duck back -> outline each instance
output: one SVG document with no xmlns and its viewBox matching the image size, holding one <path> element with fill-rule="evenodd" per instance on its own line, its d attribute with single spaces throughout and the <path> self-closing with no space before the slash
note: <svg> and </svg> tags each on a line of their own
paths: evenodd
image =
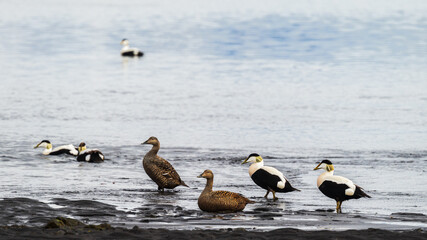
<svg viewBox="0 0 427 240">
<path fill-rule="evenodd" d="M 201 210 L 209 212 L 233 212 L 242 211 L 248 203 L 252 203 L 254 202 L 241 195 L 236 193 L 225 191 L 213 191 L 211 192 L 204 192 L 199 196 L 198 201 L 198 205 Z"/>
<path fill-rule="evenodd" d="M 165 188 L 172 189 L 180 185 L 187 186 L 181 179 L 179 175 L 170 163 L 166 160 L 156 155 L 152 155 L 148 153 L 143 160 L 143 165 L 144 169 L 149 177 L 158 185 L 159 189 Z"/>
</svg>

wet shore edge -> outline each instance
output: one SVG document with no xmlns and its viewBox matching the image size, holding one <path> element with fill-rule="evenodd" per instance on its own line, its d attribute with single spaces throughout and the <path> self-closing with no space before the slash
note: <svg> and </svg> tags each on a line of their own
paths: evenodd
<svg viewBox="0 0 427 240">
<path fill-rule="evenodd" d="M 424 229 L 405 230 L 401 231 L 395 230 L 370 229 L 358 230 L 334 231 L 323 230 L 315 231 L 308 231 L 291 228 L 283 228 L 270 231 L 250 231 L 243 228 L 208 230 L 170 230 L 165 228 L 151 229 L 140 228 L 136 226 L 132 228 L 114 227 L 107 223 L 96 225 L 88 225 L 72 218 L 58 217 L 50 220 L 45 226 L 40 227 L 19 225 L 5 226 L 0 226 L 0 239 L 104 239 L 193 239 L 191 240 L 206 239 L 343 239 L 347 240 L 356 239 L 427 239 L 427 233 Z"/>
</svg>

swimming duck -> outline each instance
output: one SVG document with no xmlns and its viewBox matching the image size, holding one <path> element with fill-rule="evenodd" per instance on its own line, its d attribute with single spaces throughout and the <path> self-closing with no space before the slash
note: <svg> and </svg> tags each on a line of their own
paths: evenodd
<svg viewBox="0 0 427 240">
<path fill-rule="evenodd" d="M 78 151 L 79 153 L 77 157 L 77 161 L 88 162 L 98 163 L 103 162 L 105 158 L 103 154 L 97 149 L 88 149 L 86 148 L 86 144 L 83 142 L 82 141 L 79 145 Z"/>
<path fill-rule="evenodd" d="M 170 163 L 166 160 L 157 155 L 160 148 L 160 144 L 159 140 L 155 137 L 151 137 L 141 144 L 149 144 L 153 145 L 152 149 L 144 156 L 143 161 L 143 165 L 144 169 L 147 174 L 158 186 L 158 190 L 163 192 L 165 188 L 172 189 L 178 186 L 184 186 L 189 187 L 181 179 L 179 175 Z"/>
<path fill-rule="evenodd" d="M 72 144 L 59 146 L 53 149 L 52 144 L 47 140 L 43 140 L 33 148 L 44 147 L 46 148 L 43 150 L 43 154 L 46 155 L 54 155 L 67 154 L 75 156 L 79 155 L 78 154 L 78 149 L 73 146 Z"/>
<path fill-rule="evenodd" d="M 129 45 L 129 41 L 126 39 L 124 39 L 119 43 L 124 46 L 123 47 L 121 50 L 121 55 L 124 56 L 132 56 L 130 57 L 136 56 L 141 57 L 145 54 L 138 49 L 136 48 L 130 48 Z"/>
<path fill-rule="evenodd" d="M 334 167 L 330 160 L 325 159 L 314 168 L 314 170 L 322 169 L 327 170 L 319 176 L 317 180 L 317 186 L 322 193 L 328 197 L 336 200 L 336 212 L 341 214 L 341 206 L 343 201 L 351 199 L 358 199 L 362 197 L 372 198 L 364 192 L 362 188 L 355 184 L 350 180 L 344 177 L 338 176 L 333 175 L 334 171 Z"/>
<path fill-rule="evenodd" d="M 233 212 L 242 211 L 248 203 L 254 203 L 254 202 L 243 196 L 237 193 L 226 191 L 212 191 L 214 174 L 211 170 L 206 170 L 197 178 L 206 178 L 207 182 L 205 188 L 198 198 L 198 205 L 201 210 L 209 212 Z"/>
<path fill-rule="evenodd" d="M 292 186 L 282 173 L 275 168 L 267 166 L 264 166 L 264 162 L 262 157 L 256 153 L 251 153 L 241 164 L 249 163 L 248 162 L 252 163 L 249 168 L 249 174 L 253 181 L 259 186 L 267 190 L 267 192 L 263 198 L 267 198 L 268 194 L 272 192 L 274 201 L 278 199 L 275 195 L 276 192 L 285 192 L 300 191 Z"/>
</svg>

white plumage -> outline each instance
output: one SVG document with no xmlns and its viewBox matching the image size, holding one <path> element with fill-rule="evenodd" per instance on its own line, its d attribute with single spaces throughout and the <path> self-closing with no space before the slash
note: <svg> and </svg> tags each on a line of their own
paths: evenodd
<svg viewBox="0 0 427 240">
<path fill-rule="evenodd" d="M 314 170 L 323 169 L 327 171 L 321 174 L 320 174 L 317 180 L 317 186 L 322 193 L 328 197 L 336 200 L 337 204 L 336 209 L 337 213 L 341 213 L 341 206 L 343 201 L 351 199 L 357 199 L 363 197 L 371 198 L 370 196 L 364 192 L 362 188 L 356 185 L 350 180 L 344 177 L 340 176 L 334 176 L 334 167 L 330 161 L 326 159 L 319 163 Z"/>
<path fill-rule="evenodd" d="M 67 154 L 75 156 L 79 155 L 78 154 L 78 150 L 71 144 L 59 146 L 55 148 L 53 148 L 51 143 L 47 140 L 44 140 L 42 141 L 33 148 L 43 147 L 45 148 L 42 153 L 44 154 L 42 155 L 54 155 Z"/>
<path fill-rule="evenodd" d="M 249 174 L 253 181 L 259 186 L 267 190 L 265 197 L 269 196 L 268 195 L 271 191 L 273 195 L 273 199 L 277 199 L 274 192 L 281 192 L 300 191 L 292 187 L 289 182 L 285 177 L 282 172 L 278 171 L 276 168 L 268 166 L 264 166 L 264 162 L 261 156 L 255 153 L 253 153 L 244 160 L 242 164 L 249 162 L 253 163 L 249 166 Z"/>
<path fill-rule="evenodd" d="M 144 55 L 144 53 L 138 49 L 136 48 L 131 48 L 129 45 L 129 41 L 127 39 L 123 39 L 120 44 L 124 46 L 123 47 L 121 50 L 121 55 L 124 56 L 129 56 L 131 57 L 136 56 L 140 57 Z"/>
<path fill-rule="evenodd" d="M 329 181 L 333 182 L 337 184 L 344 184 L 348 187 L 345 191 L 345 194 L 349 196 L 351 196 L 354 194 L 356 187 L 356 185 L 350 180 L 346 178 L 341 176 L 337 176 L 333 175 L 334 170 L 329 172 L 325 172 L 321 174 L 318 178 L 317 183 L 317 187 L 318 187 L 325 181 Z"/>
</svg>

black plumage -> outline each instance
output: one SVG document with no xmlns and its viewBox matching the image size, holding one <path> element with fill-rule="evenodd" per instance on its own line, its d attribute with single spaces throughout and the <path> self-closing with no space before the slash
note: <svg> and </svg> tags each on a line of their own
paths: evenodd
<svg viewBox="0 0 427 240">
<path fill-rule="evenodd" d="M 288 180 L 285 183 L 285 187 L 282 189 L 277 187 L 277 183 L 281 181 L 280 177 L 276 175 L 274 175 L 261 168 L 256 171 L 252 174 L 251 179 L 259 186 L 264 189 L 277 192 L 286 192 L 299 191 L 299 190 L 291 186 L 291 185 Z"/>
<path fill-rule="evenodd" d="M 74 155 L 75 157 L 75 154 L 71 153 L 70 149 L 60 149 L 56 151 L 52 151 L 49 155 L 59 155 L 63 154 Z M 77 152 L 77 148 L 73 148 L 76 149 Z"/>
<path fill-rule="evenodd" d="M 104 161 L 104 155 L 98 150 L 86 150 L 82 152 L 77 156 L 77 161 L 81 162 L 85 162 L 100 163 Z"/>
<path fill-rule="evenodd" d="M 278 199 L 275 195 L 276 192 L 283 192 L 283 193 L 295 191 L 300 191 L 292 186 L 282 173 L 275 168 L 267 166 L 264 166 L 264 162 L 262 157 L 256 153 L 252 153 L 241 163 L 243 164 L 248 163 L 252 163 L 249 168 L 249 174 L 252 180 L 259 186 L 267 191 L 264 197 L 267 198 L 268 194 L 272 192 L 274 201 Z"/>
<path fill-rule="evenodd" d="M 145 54 L 143 52 L 139 51 L 136 53 L 132 50 L 127 52 L 122 52 L 121 55 L 124 56 L 132 57 L 136 56 L 141 57 Z"/>
<path fill-rule="evenodd" d="M 81 142 L 78 149 L 79 153 L 77 157 L 77 161 L 82 162 L 86 162 L 99 163 L 103 162 L 105 158 L 103 154 L 97 149 L 86 149 L 86 144 L 83 142 Z"/>
<path fill-rule="evenodd" d="M 341 208 L 342 202 L 347 200 L 354 199 L 358 199 L 363 197 L 370 198 L 370 196 L 364 192 L 360 186 L 356 185 L 350 180 L 344 177 L 338 176 L 333 175 L 334 171 L 334 167 L 330 160 L 324 160 L 318 164 L 314 170 L 323 169 L 327 171 L 323 173 L 317 178 L 317 185 L 320 191 L 326 196 L 335 200 L 337 204 L 336 209 L 337 213 L 341 213 Z"/>
<path fill-rule="evenodd" d="M 362 197 L 366 197 L 370 198 L 371 197 L 364 192 L 363 192 L 362 188 L 357 185 L 356 186 L 355 193 L 351 196 L 345 194 L 346 189 L 350 188 L 349 187 L 348 185 L 342 183 L 342 184 L 337 183 L 332 181 L 325 180 L 318 188 L 324 195 L 337 201 L 343 201 L 353 199 L 358 199 Z"/>
</svg>

